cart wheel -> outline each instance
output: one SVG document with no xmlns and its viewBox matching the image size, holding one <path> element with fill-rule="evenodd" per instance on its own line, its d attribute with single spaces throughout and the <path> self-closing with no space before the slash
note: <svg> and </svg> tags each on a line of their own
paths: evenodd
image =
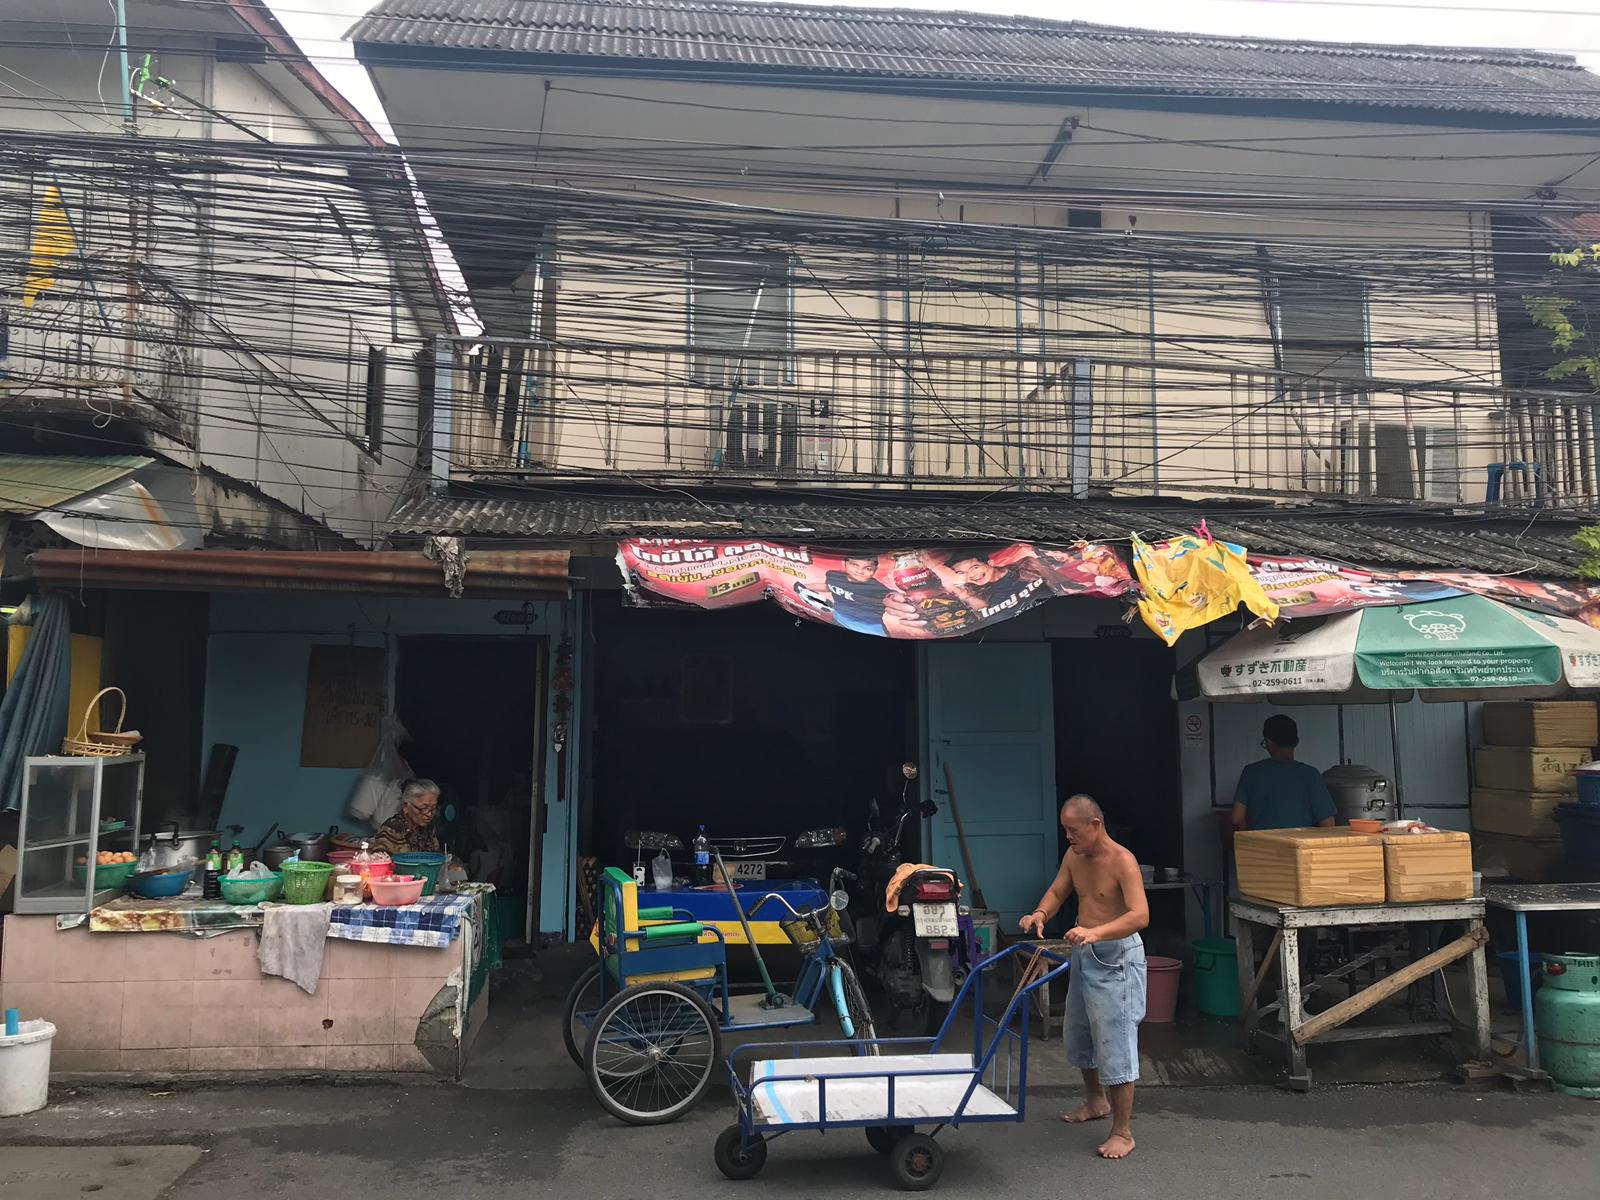
<svg viewBox="0 0 1600 1200">
<path fill-rule="evenodd" d="M 581 1069 L 584 1065 L 584 1050 L 589 1034 L 589 1029 L 601 1004 L 601 963 L 596 963 L 585 970 L 569 991 L 564 1007 L 563 1036 L 566 1048 L 574 1063 Z"/>
<path fill-rule="evenodd" d="M 742 1145 L 742 1131 L 739 1123 L 727 1127 L 718 1135 L 714 1147 L 714 1157 L 716 1165 L 723 1175 L 731 1180 L 746 1180 L 754 1177 L 764 1166 L 767 1156 L 767 1146 L 765 1140 L 758 1140 L 747 1147 Z"/>
<path fill-rule="evenodd" d="M 873 1150 L 883 1155 L 891 1154 L 901 1139 L 915 1132 L 912 1126 L 885 1126 L 881 1127 L 867 1127 L 865 1131 L 867 1139 Z"/>
<path fill-rule="evenodd" d="M 720 1031 L 710 1009 L 692 990 L 677 983 L 633 985 L 612 998 L 597 1014 L 585 1048 L 585 1068 L 592 1092 L 606 1110 L 627 1123 L 643 1125 L 666 1123 L 675 1120 L 701 1099 L 722 1059 Z"/>
<path fill-rule="evenodd" d="M 931 1136 L 912 1133 L 901 1138 L 893 1148 L 890 1161 L 897 1182 L 903 1190 L 919 1191 L 931 1188 L 941 1176 L 943 1165 L 943 1151 Z"/>
</svg>

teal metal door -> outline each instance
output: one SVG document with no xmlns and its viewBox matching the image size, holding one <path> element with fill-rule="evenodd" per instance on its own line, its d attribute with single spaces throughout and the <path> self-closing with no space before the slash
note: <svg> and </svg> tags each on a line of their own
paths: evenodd
<svg viewBox="0 0 1600 1200">
<path fill-rule="evenodd" d="M 1009 931 L 1034 906 L 1059 866 L 1050 645 L 1042 643 L 938 644 L 926 647 L 926 697 L 929 793 L 940 808 L 930 823 L 929 862 L 956 870 L 968 883 L 968 900 L 975 904 L 961 853 L 943 768 L 950 767 L 977 882 Z"/>
</svg>

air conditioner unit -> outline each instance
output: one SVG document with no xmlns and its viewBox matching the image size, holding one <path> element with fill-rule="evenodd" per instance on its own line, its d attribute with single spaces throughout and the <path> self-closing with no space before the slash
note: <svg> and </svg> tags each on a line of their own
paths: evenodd
<svg viewBox="0 0 1600 1200">
<path fill-rule="evenodd" d="M 1333 490 L 1339 494 L 1436 503 L 1455 503 L 1460 499 L 1461 461 L 1459 433 L 1455 428 L 1362 419 L 1340 421 L 1335 428 Z"/>
</svg>

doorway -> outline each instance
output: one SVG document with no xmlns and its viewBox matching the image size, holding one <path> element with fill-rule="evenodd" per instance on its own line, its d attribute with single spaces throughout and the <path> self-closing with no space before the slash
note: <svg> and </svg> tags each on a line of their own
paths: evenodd
<svg viewBox="0 0 1600 1200">
<path fill-rule="evenodd" d="M 1182 797 L 1176 735 L 1176 706 L 1171 694 L 1175 660 L 1173 651 L 1158 641 L 1137 638 L 1095 639 L 1053 641 L 1056 743 L 1055 768 L 1058 795 L 1064 797 L 1081 791 L 1094 796 L 1104 810 L 1108 830 L 1144 864 L 1183 867 Z"/>
<path fill-rule="evenodd" d="M 400 750 L 416 777 L 432 779 L 440 786 L 440 841 L 466 866 L 470 878 L 496 886 L 496 911 L 517 914 L 516 920 L 500 927 L 507 940 L 527 940 L 532 917 L 530 897 L 538 895 L 540 841 L 545 807 L 542 787 L 545 638 L 539 637 L 412 636 L 400 638 L 395 680 L 396 714 L 410 736 Z"/>
<path fill-rule="evenodd" d="M 792 850 L 795 836 L 805 830 L 838 826 L 849 829 L 848 852 L 860 843 L 872 801 L 898 797 L 898 768 L 911 744 L 915 714 L 915 671 L 911 645 L 799 621 L 766 604 L 709 613 L 626 608 L 617 597 L 595 596 L 595 660 L 591 792 L 579 843 L 605 866 L 633 861 L 624 836 L 629 829 L 664 830 L 688 841 L 701 823 L 711 836 L 781 836 Z"/>
</svg>

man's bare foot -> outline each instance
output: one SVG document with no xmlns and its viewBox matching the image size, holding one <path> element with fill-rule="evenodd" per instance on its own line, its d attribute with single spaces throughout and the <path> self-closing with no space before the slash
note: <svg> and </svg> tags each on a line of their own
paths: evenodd
<svg viewBox="0 0 1600 1200">
<path fill-rule="evenodd" d="M 1135 1149 L 1135 1141 L 1130 1135 L 1114 1133 L 1098 1147 L 1097 1153 L 1101 1158 L 1109 1160 L 1116 1160 L 1128 1157 Z"/>
<path fill-rule="evenodd" d="M 1109 1116 L 1111 1111 L 1109 1103 L 1103 1098 L 1098 1101 L 1087 1102 L 1079 1107 L 1064 1114 L 1062 1120 L 1068 1124 L 1078 1124 L 1103 1119 Z"/>
</svg>

